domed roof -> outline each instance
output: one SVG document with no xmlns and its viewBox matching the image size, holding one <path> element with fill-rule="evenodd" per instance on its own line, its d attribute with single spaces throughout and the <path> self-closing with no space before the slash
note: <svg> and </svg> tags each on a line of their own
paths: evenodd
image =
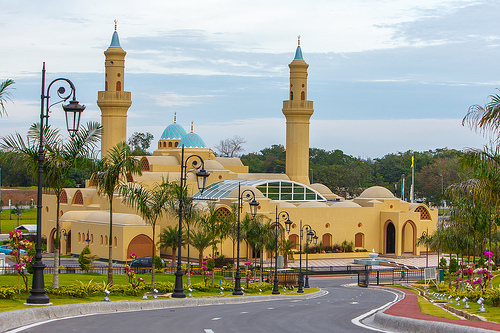
<svg viewBox="0 0 500 333">
<path fill-rule="evenodd" d="M 338 201 L 340 202 L 335 202 L 332 204 L 330 205 L 333 207 L 361 207 L 360 205 L 352 201 Z"/>
<path fill-rule="evenodd" d="M 174 123 L 166 127 L 161 136 L 160 139 L 170 139 L 179 140 L 183 138 L 186 134 L 186 132 L 182 126 L 174 122 Z"/>
<path fill-rule="evenodd" d="M 180 141 L 178 146 L 180 147 L 184 146 L 186 148 L 206 148 L 206 146 L 203 140 L 198 134 L 192 132 L 187 134 Z"/>
<path fill-rule="evenodd" d="M 379 186 L 373 186 L 363 191 L 359 197 L 360 198 L 379 198 L 394 199 L 395 197 L 393 193 L 389 190 L 383 187 Z"/>
</svg>

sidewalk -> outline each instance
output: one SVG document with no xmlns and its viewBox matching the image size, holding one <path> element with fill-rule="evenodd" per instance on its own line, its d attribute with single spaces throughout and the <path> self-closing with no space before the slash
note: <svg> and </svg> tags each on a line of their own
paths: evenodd
<svg viewBox="0 0 500 333">
<path fill-rule="evenodd" d="M 417 295 L 411 291 L 399 288 L 391 288 L 403 293 L 404 297 L 396 303 L 388 308 L 380 311 L 375 314 L 372 319 L 375 326 L 390 330 L 394 330 L 404 332 L 441 332 L 465 333 L 478 332 L 496 332 L 500 331 L 500 324 L 492 322 L 481 322 L 459 319 L 450 319 L 423 314 L 420 310 L 417 299 Z"/>
</svg>

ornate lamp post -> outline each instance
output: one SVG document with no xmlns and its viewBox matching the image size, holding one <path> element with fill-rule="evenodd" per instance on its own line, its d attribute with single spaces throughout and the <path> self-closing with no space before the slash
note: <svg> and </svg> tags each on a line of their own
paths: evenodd
<svg viewBox="0 0 500 333">
<path fill-rule="evenodd" d="M 305 228 L 307 238 L 311 240 L 313 239 L 314 233 L 311 226 L 307 224 L 303 225 L 302 224 L 302 220 L 300 221 L 299 244 L 299 275 L 298 288 L 297 293 L 304 293 L 303 286 L 304 288 L 304 277 L 302 271 L 302 244 L 303 232 Z"/>
<path fill-rule="evenodd" d="M 89 231 L 88 229 L 87 235 L 85 241 L 87 243 L 87 247 L 89 247 L 91 240 L 89 236 Z"/>
<path fill-rule="evenodd" d="M 182 278 L 183 274 L 181 264 L 182 233 L 183 205 L 183 196 L 186 185 L 188 171 L 194 171 L 199 170 L 196 172 L 198 187 L 202 194 L 206 186 L 206 180 L 209 174 L 204 168 L 204 160 L 198 155 L 190 155 L 184 161 L 184 145 L 182 145 L 181 154 L 181 162 L 180 185 L 179 202 L 178 213 L 179 217 L 178 232 L 178 247 L 177 270 L 175 274 L 175 281 L 174 290 L 171 297 L 178 298 L 185 298 L 186 296 L 184 292 Z M 187 170 L 188 162 L 192 157 L 193 159 L 191 163 L 192 170 Z"/>
<path fill-rule="evenodd" d="M 276 205 L 276 211 L 275 234 L 275 268 L 272 294 L 276 294 L 274 295 L 280 294 L 278 284 L 277 270 L 278 248 L 278 233 L 280 222 L 279 224 L 280 218 L 285 221 L 286 232 L 290 232 L 290 228 L 293 222 L 289 219 L 289 215 L 287 211 L 282 211 L 278 214 L 278 208 Z"/>
<path fill-rule="evenodd" d="M 240 223 L 241 221 L 240 216 L 242 211 L 243 205 L 243 200 L 249 201 L 250 208 L 250 212 L 253 218 L 255 218 L 259 204 L 255 199 L 255 194 L 251 189 L 247 189 L 241 192 L 241 186 L 239 182 L 238 189 L 238 211 L 237 234 L 237 267 L 235 279 L 235 283 L 234 290 L 232 295 L 239 296 L 243 295 L 243 292 L 241 288 L 241 281 L 239 260 L 240 258 Z"/>
<path fill-rule="evenodd" d="M 308 267 L 308 254 L 309 246 L 308 244 L 312 241 L 316 246 L 318 237 L 316 234 L 315 230 L 311 230 L 307 233 L 306 242 L 306 274 L 304 288 L 310 288 L 309 284 Z M 313 234 L 311 238 L 310 236 L 311 232 Z"/>
<path fill-rule="evenodd" d="M 428 227 L 426 230 L 422 232 L 421 239 L 424 240 L 427 238 L 428 234 Z M 426 268 L 428 268 L 428 253 L 429 247 L 428 249 L 428 245 L 427 243 L 426 250 Z M 439 261 L 438 264 L 439 266 Z"/>
<path fill-rule="evenodd" d="M 35 250 L 36 250 L 35 261 L 32 266 L 33 270 L 32 288 L 27 299 L 27 304 L 48 304 L 49 300 L 44 287 L 44 280 L 43 271 L 45 267 L 42 261 L 42 248 L 41 231 L 42 209 L 43 168 L 44 158 L 44 121 L 47 128 L 50 109 L 53 105 L 65 102 L 72 97 L 68 105 L 62 105 L 66 115 L 67 130 L 72 138 L 76 135 L 79 127 L 81 113 L 85 110 L 85 106 L 80 105 L 76 99 L 76 90 L 74 85 L 69 79 L 63 78 L 54 79 L 45 90 L 45 63 L 44 61 L 42 72 L 41 102 L 40 125 L 40 134 L 38 156 L 38 182 L 37 205 L 37 230 Z M 57 89 L 57 94 L 59 101 L 49 104 L 50 95 L 49 94 L 53 84 L 60 81 L 65 85 L 69 86 L 69 92 L 66 94 L 66 88 L 62 86 Z"/>
<path fill-rule="evenodd" d="M 61 248 L 61 235 L 64 236 L 65 241 L 67 241 L 68 235 L 67 231 L 64 228 L 60 230 L 60 234 L 58 240 L 59 255 L 58 266 L 60 266 Z"/>
</svg>

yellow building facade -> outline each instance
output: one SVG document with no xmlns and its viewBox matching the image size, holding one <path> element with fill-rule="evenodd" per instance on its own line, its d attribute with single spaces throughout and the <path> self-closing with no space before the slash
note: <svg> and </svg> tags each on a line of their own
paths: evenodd
<svg viewBox="0 0 500 333">
<path fill-rule="evenodd" d="M 242 191 L 249 189 L 254 192 L 259 203 L 257 214 L 276 221 L 275 212 L 287 211 L 293 223 L 290 233 L 285 236 L 295 243 L 298 250 L 300 222 L 311 225 L 324 247 L 351 241 L 356 249 L 374 250 L 379 253 L 398 256 L 407 255 L 419 255 L 421 248 L 417 246 L 417 240 L 424 231 L 431 233 L 437 228 L 438 211 L 423 204 L 412 204 L 396 198 L 388 189 L 376 186 L 367 189 L 358 197 L 352 200 L 345 200 L 333 193 L 324 184 L 309 184 L 309 120 L 314 111 L 312 101 L 307 100 L 307 64 L 304 60 L 299 41 L 294 58 L 290 65 L 290 99 L 283 102 L 283 113 L 286 119 L 286 174 L 272 174 L 250 173 L 239 158 L 217 157 L 213 152 L 194 131 L 193 124 L 188 133 L 174 118 L 174 122 L 166 127 L 158 142 L 157 148 L 151 156 L 140 157 L 142 176 L 134 176 L 134 181 L 149 186 L 167 179 L 172 182 L 180 181 L 181 159 L 181 147 L 185 146 L 185 157 L 195 154 L 203 157 L 205 169 L 210 173 L 207 189 L 202 193 L 197 193 L 196 176 L 189 171 L 187 181 L 189 194 L 197 198 L 197 204 L 201 210 L 206 207 L 208 201 L 215 202 L 219 216 L 226 216 L 238 201 L 238 186 Z M 87 243 L 93 254 L 107 259 L 108 251 L 109 217 L 109 204 L 106 198 L 99 196 L 95 187 L 90 186 L 84 189 L 64 189 L 60 199 L 60 211 L 56 212 L 55 195 L 45 195 L 42 225 L 42 235 L 47 238 L 49 251 L 54 247 L 56 213 L 60 216 L 61 226 L 68 235 L 67 239 L 61 238 L 61 250 L 63 254 L 78 255 Z M 130 92 L 122 91 L 125 66 L 124 60 L 125 54 L 118 41 L 118 36 L 115 30 L 110 46 L 106 52 L 106 90 L 98 92 L 98 104 L 101 109 L 104 132 L 102 142 L 102 155 L 115 144 L 126 139 L 126 113 L 131 104 Z M 152 229 L 136 212 L 134 208 L 125 205 L 122 198 L 116 194 L 113 200 L 113 259 L 124 262 L 132 252 L 139 256 L 151 256 L 152 242 L 157 243 L 158 239 L 152 240 Z M 155 234 L 157 238 L 162 229 L 169 225 L 175 225 L 179 222 L 173 217 L 166 217 L 157 223 Z M 233 256 L 233 243 L 228 239 L 218 250 L 229 258 Z M 198 251 L 190 247 L 190 258 L 198 259 Z M 253 254 L 246 252 L 246 246 L 241 246 L 241 257 Z M 249 212 L 249 203 L 243 203 L 243 215 Z M 172 255 L 168 251 L 160 249 L 163 256 Z M 188 251 L 183 250 L 184 257 Z"/>
</svg>

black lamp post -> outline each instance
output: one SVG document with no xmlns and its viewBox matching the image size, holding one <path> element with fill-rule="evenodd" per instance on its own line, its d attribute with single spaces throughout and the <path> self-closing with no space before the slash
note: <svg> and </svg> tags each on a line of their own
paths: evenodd
<svg viewBox="0 0 500 333">
<path fill-rule="evenodd" d="M 428 227 L 426 230 L 422 232 L 422 234 L 421 239 L 424 240 L 427 238 L 428 234 Z M 428 249 L 428 245 L 427 243 L 426 250 L 426 268 L 428 268 L 428 253 L 429 247 Z M 439 262 L 438 263 L 439 265 Z"/>
<path fill-rule="evenodd" d="M 74 85 L 69 79 L 63 78 L 54 79 L 45 90 L 45 64 L 43 62 L 42 77 L 40 126 L 40 134 L 38 156 L 38 182 L 37 205 L 37 230 L 35 250 L 36 250 L 35 261 L 32 266 L 33 270 L 32 288 L 27 299 L 27 304 L 48 304 L 49 300 L 44 287 L 44 280 L 43 271 L 45 267 L 42 261 L 42 242 L 41 237 L 42 203 L 43 174 L 44 152 L 44 119 L 47 128 L 50 109 L 53 105 L 65 102 L 72 97 L 68 105 L 62 105 L 66 115 L 66 123 L 69 134 L 73 138 L 78 130 L 79 126 L 81 113 L 85 110 L 85 106 L 80 105 L 76 99 L 76 90 Z M 63 80 L 65 85 L 69 85 L 69 91 L 67 94 L 65 88 L 61 86 L 57 90 L 57 94 L 59 101 L 49 104 L 50 95 L 49 94 L 53 84 Z"/>
<path fill-rule="evenodd" d="M 292 224 L 292 222 L 289 218 L 289 214 L 285 211 L 280 211 L 282 212 L 278 213 L 278 208 L 276 205 L 276 211 L 275 234 L 275 265 L 274 282 L 273 287 L 272 294 L 276 295 L 280 294 L 279 290 L 278 281 L 277 270 L 278 248 L 278 236 L 279 224 L 280 218 L 286 221 L 283 223 L 285 223 L 286 231 L 289 232 Z"/>
<path fill-rule="evenodd" d="M 242 211 L 243 205 L 243 200 L 249 201 L 250 208 L 250 212 L 253 218 L 255 218 L 259 204 L 255 199 L 255 194 L 251 189 L 247 189 L 241 192 L 241 186 L 239 182 L 238 189 L 238 211 L 237 234 L 237 261 L 236 263 L 237 267 L 235 279 L 235 283 L 234 290 L 232 295 L 239 296 L 243 295 L 243 292 L 241 288 L 241 281 L 239 260 L 240 258 L 240 223 L 241 221 L 240 216 Z"/>
<path fill-rule="evenodd" d="M 61 235 L 63 235 L 66 242 L 67 240 L 68 234 L 66 230 L 64 228 L 60 230 L 60 232 L 58 240 L 59 255 L 58 266 L 60 266 L 61 248 Z"/>
<path fill-rule="evenodd" d="M 88 229 L 87 235 L 85 241 L 87 243 L 87 247 L 89 247 L 91 240 L 89 236 L 89 231 Z"/>
<path fill-rule="evenodd" d="M 313 235 L 315 234 L 312 232 L 312 228 L 310 225 L 306 224 L 307 225 L 302 225 L 302 220 L 300 221 L 299 236 L 299 273 L 298 288 L 297 293 L 304 293 L 304 277 L 302 271 L 302 242 L 303 234 L 304 228 L 306 232 L 306 236 L 312 240 Z"/>
<path fill-rule="evenodd" d="M 186 296 L 184 292 L 182 277 L 183 275 L 181 263 L 182 233 L 183 205 L 183 197 L 186 185 L 188 171 L 194 171 L 198 170 L 196 173 L 198 185 L 198 189 L 203 192 L 206 186 L 206 180 L 209 174 L 204 168 L 204 160 L 198 155 L 190 155 L 184 161 L 184 145 L 182 145 L 181 154 L 181 163 L 180 184 L 179 201 L 178 214 L 179 218 L 178 229 L 178 247 L 177 270 L 175 273 L 175 281 L 174 290 L 171 297 L 178 298 L 185 298 Z M 187 171 L 188 161 L 192 158 L 194 158 L 191 163 L 192 169 Z"/>
<path fill-rule="evenodd" d="M 310 230 L 307 232 L 306 243 L 306 274 L 304 288 L 310 288 L 309 284 L 308 267 L 308 254 L 309 246 L 308 244 L 312 241 L 316 246 L 318 237 L 316 234 L 315 230 Z"/>
</svg>

